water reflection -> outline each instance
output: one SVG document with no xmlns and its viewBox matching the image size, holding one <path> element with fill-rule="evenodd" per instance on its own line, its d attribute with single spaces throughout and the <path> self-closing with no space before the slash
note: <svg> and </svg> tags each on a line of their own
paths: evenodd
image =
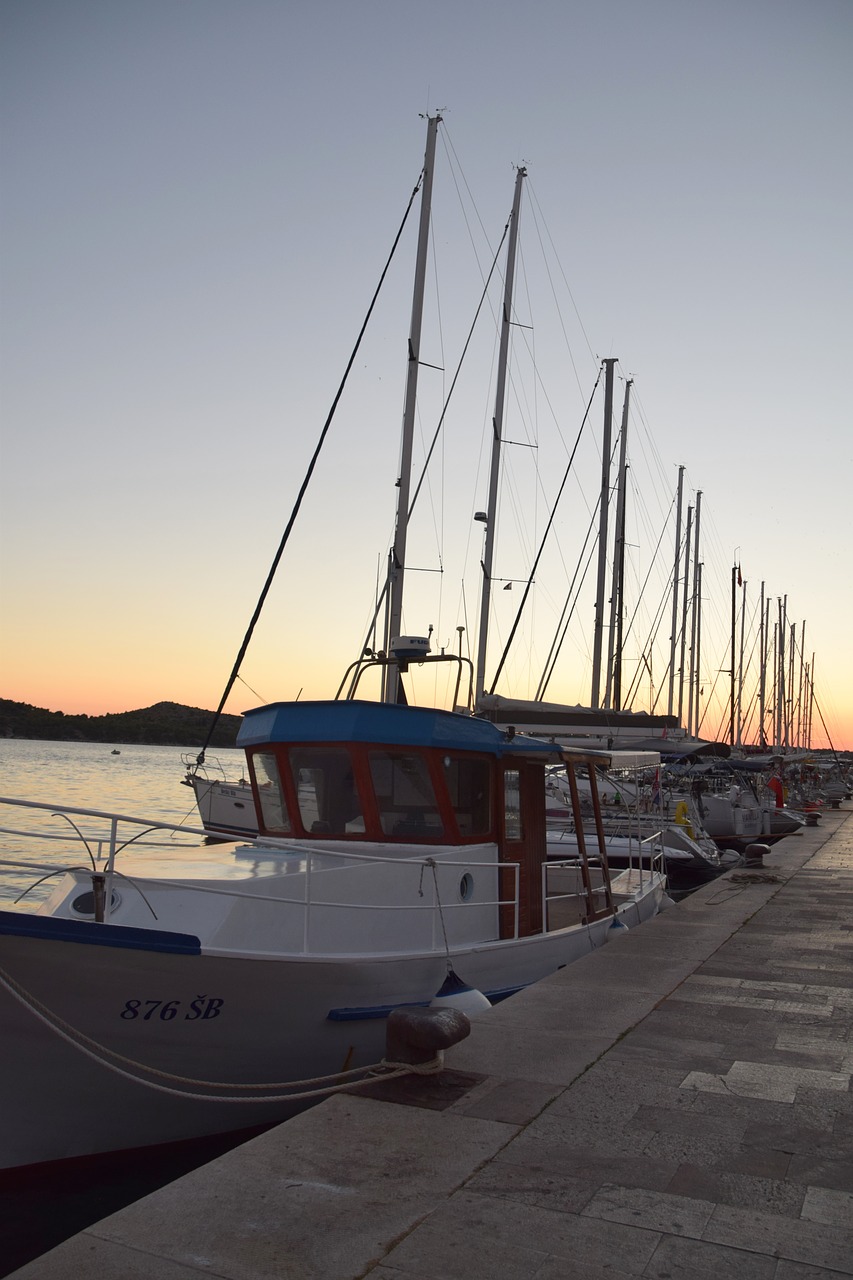
<svg viewBox="0 0 853 1280">
<path fill-rule="evenodd" d="M 112 811 L 139 818 L 198 827 L 200 823 L 191 789 L 181 785 L 185 771 L 180 757 L 188 748 L 105 743 L 44 742 L 19 739 L 0 739 L 0 795 L 64 806 Z M 88 862 L 87 850 L 67 821 L 45 810 L 36 812 L 2 804 L 0 808 L 0 861 L 22 861 L 63 866 Z M 0 904 L 7 906 L 41 874 L 0 867 Z M 180 850 L 182 845 L 199 843 L 199 836 L 162 833 L 147 837 L 165 857 Z M 82 818 L 77 823 L 84 835 L 102 837 L 108 825 L 103 820 Z M 240 770 L 245 758 L 241 751 L 216 749 L 224 766 Z M 49 894 L 53 880 L 28 893 L 27 901 L 36 902 Z M 35 842 L 22 832 L 42 832 L 48 839 Z"/>
</svg>

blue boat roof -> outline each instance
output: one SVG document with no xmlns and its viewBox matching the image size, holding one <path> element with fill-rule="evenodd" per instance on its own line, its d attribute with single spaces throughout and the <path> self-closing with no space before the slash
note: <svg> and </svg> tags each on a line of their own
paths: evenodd
<svg viewBox="0 0 853 1280">
<path fill-rule="evenodd" d="M 371 743 L 395 746 L 416 746 L 469 751 L 496 755 L 559 755 L 559 749 L 553 743 L 520 735 L 512 736 L 490 722 L 460 713 L 428 708 L 353 700 L 349 701 L 308 701 L 275 703 L 245 712 L 237 740 L 238 748 L 278 743 L 309 742 Z"/>
</svg>

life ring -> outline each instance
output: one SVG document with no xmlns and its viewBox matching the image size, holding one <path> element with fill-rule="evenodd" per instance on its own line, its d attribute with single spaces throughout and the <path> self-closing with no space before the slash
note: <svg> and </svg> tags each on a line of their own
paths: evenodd
<svg viewBox="0 0 853 1280">
<path fill-rule="evenodd" d="M 690 821 L 688 807 L 686 801 L 680 801 L 677 805 L 675 810 L 674 819 L 675 823 L 683 827 L 687 835 L 694 840 L 694 832 Z"/>
</svg>

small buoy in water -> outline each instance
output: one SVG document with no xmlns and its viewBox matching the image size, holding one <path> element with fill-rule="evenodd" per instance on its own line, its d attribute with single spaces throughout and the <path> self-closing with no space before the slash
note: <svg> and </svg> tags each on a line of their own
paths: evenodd
<svg viewBox="0 0 853 1280">
<path fill-rule="evenodd" d="M 464 982 L 453 970 L 449 969 L 443 984 L 430 1003 L 431 1008 L 451 1007 L 467 1014 L 475 1014 L 492 1007 L 491 1003 L 483 993 Z"/>
</svg>

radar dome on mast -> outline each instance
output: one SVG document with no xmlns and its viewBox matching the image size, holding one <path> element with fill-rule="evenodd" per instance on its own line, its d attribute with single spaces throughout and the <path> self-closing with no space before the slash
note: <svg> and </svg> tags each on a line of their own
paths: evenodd
<svg viewBox="0 0 853 1280">
<path fill-rule="evenodd" d="M 419 661 L 430 654 L 430 642 L 428 637 L 418 636 L 401 636 L 390 639 L 390 658 L 399 662 Z"/>
</svg>

